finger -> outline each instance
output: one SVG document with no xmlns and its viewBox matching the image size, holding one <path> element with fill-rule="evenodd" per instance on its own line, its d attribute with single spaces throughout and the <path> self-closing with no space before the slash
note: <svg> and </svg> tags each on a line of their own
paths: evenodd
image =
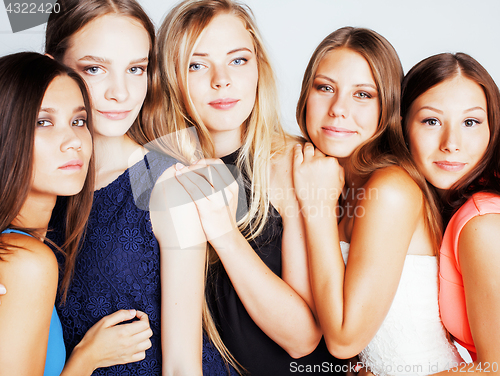
<svg viewBox="0 0 500 376">
<path fill-rule="evenodd" d="M 146 350 L 151 347 L 151 343 L 150 339 L 152 335 L 153 334 L 151 330 L 149 330 L 137 334 L 132 337 L 133 342 L 136 343 L 133 353 Z"/>
<path fill-rule="evenodd" d="M 139 343 L 135 346 L 134 353 L 143 352 L 148 349 L 151 348 L 152 344 L 150 340 L 148 339 L 145 340 Z"/>
<path fill-rule="evenodd" d="M 180 172 L 176 171 L 175 176 L 177 180 L 184 188 L 190 196 L 193 201 L 196 201 L 202 198 L 209 196 L 213 191 L 213 187 L 203 178 L 196 174 L 192 172 L 185 173 L 181 174 Z"/>
<path fill-rule="evenodd" d="M 143 351 L 132 355 L 130 359 L 131 359 L 129 363 L 140 361 L 144 359 L 145 359 L 145 351 Z"/>
<path fill-rule="evenodd" d="M 296 146 L 295 144 L 294 150 L 293 167 L 296 168 L 301 164 L 302 164 L 304 159 L 303 152 L 303 148 L 301 144 L 297 144 Z"/>
<path fill-rule="evenodd" d="M 149 325 L 149 318 L 147 314 L 141 311 L 137 310 L 136 312 L 136 316 L 140 321 L 144 321 L 145 322 Z"/>
<path fill-rule="evenodd" d="M 306 142 L 303 149 L 304 161 L 306 162 L 313 158 L 314 154 L 314 147 L 312 143 Z"/>
<path fill-rule="evenodd" d="M 126 321 L 133 319 L 136 315 L 136 310 L 134 309 L 130 309 L 132 310 L 120 310 L 113 313 L 104 317 L 100 320 L 103 323 L 104 327 L 111 327 L 116 325 L 121 322 Z"/>
<path fill-rule="evenodd" d="M 131 323 L 119 325 L 118 325 L 113 328 L 120 331 L 125 335 L 131 337 L 143 332 L 148 332 L 150 329 L 149 322 L 145 322 L 140 320 L 139 321 L 135 321 Z"/>
<path fill-rule="evenodd" d="M 0 284 L 0 295 L 3 295 L 7 293 L 7 291 L 4 285 Z"/>
<path fill-rule="evenodd" d="M 225 164 L 215 163 L 210 166 L 213 172 L 212 176 L 214 177 L 214 187 L 216 191 L 222 190 L 236 182 L 236 180 L 233 174 Z"/>
</svg>

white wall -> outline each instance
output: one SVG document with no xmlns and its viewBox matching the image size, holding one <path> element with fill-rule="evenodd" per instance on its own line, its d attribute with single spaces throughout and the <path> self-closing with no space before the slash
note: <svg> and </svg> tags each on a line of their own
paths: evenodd
<svg viewBox="0 0 500 376">
<path fill-rule="evenodd" d="M 437 53 L 462 51 L 470 54 L 482 63 L 496 81 L 500 83 L 500 31 L 497 27 L 500 15 L 500 0 L 421 0 L 417 1 L 397 0 L 245 0 L 254 12 L 259 26 L 269 49 L 279 81 L 283 117 L 286 128 L 295 133 L 299 132 L 295 119 L 295 106 L 298 98 L 303 71 L 316 45 L 329 33 L 342 26 L 356 26 L 372 28 L 387 38 L 397 50 L 406 71 L 423 58 Z M 12 34 L 5 9 L 0 4 L 0 55 L 26 50 L 43 51 L 44 26 L 40 26 L 26 31 Z M 163 17 L 177 0 L 138 0 L 151 16 L 156 25 L 159 25 Z"/>
</svg>

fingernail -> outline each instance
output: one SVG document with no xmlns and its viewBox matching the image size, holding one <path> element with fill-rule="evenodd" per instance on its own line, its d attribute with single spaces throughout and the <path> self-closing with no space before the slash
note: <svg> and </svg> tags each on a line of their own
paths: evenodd
<svg viewBox="0 0 500 376">
<path fill-rule="evenodd" d="M 7 293 L 6 288 L 2 285 L 0 285 L 0 295 L 6 294 Z"/>
<path fill-rule="evenodd" d="M 303 145 L 299 144 L 296 144 L 295 147 L 301 147 Z"/>
<path fill-rule="evenodd" d="M 136 310 L 134 309 L 130 309 L 129 312 L 132 317 L 136 315 Z"/>
<path fill-rule="evenodd" d="M 175 169 L 179 171 L 180 170 L 184 168 L 185 167 L 184 165 L 180 163 L 176 163 L 175 168 Z"/>
</svg>

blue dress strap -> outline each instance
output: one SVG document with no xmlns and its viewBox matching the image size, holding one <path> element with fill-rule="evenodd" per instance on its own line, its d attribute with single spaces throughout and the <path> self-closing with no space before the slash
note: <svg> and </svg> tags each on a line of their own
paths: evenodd
<svg viewBox="0 0 500 376">
<path fill-rule="evenodd" d="M 63 338 L 62 326 L 55 307 L 55 305 L 53 308 L 50 325 L 45 365 L 44 372 L 44 376 L 59 376 L 63 369 L 65 364 L 66 355 L 66 351 Z M 25 232 L 14 229 L 6 229 L 1 233 L 15 233 L 29 236 L 33 236 Z"/>
</svg>

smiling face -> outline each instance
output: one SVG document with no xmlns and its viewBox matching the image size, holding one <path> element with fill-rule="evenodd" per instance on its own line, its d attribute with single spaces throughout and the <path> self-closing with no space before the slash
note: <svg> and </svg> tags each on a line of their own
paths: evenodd
<svg viewBox="0 0 500 376">
<path fill-rule="evenodd" d="M 124 16 L 109 14 L 98 18 L 91 22 L 71 37 L 70 46 L 63 57 L 63 63 L 76 70 L 87 83 L 92 100 L 95 130 L 97 135 L 112 137 L 124 136 L 137 117 L 144 101 L 147 90 L 147 71 L 150 43 L 147 31 L 134 19 Z"/>
<path fill-rule="evenodd" d="M 418 97 L 411 105 L 406 122 L 408 132 L 410 152 L 419 170 L 432 185 L 441 190 L 446 190 L 468 173 L 478 164 L 485 152 L 489 142 L 490 134 L 487 113 L 487 103 L 485 95 L 481 87 L 473 81 L 465 77 L 458 75 L 433 87 Z"/>
<path fill-rule="evenodd" d="M 322 59 L 315 74 L 313 84 L 306 103 L 306 128 L 311 141 L 325 154 L 339 158 L 349 157 L 357 147 L 374 135 L 378 127 L 380 108 L 377 87 L 369 65 L 365 58 L 358 53 L 346 48 L 339 48 L 331 51 Z"/>
<path fill-rule="evenodd" d="M 189 96 L 197 113 L 213 137 L 224 133 L 231 142 L 241 143 L 241 126 L 246 121 L 253 109 L 255 103 L 258 78 L 258 69 L 252 36 L 246 28 L 240 18 L 229 14 L 220 14 L 213 19 L 203 31 L 196 45 L 190 61 L 188 79 Z"/>
<path fill-rule="evenodd" d="M 68 76 L 58 76 L 49 85 L 43 98 L 36 125 L 34 141 L 34 153 L 33 182 L 30 195 L 36 195 L 65 196 L 74 195 L 81 191 L 85 181 L 92 150 L 92 143 L 91 136 L 86 124 L 87 114 L 84 105 L 84 101 L 78 84 Z"/>
</svg>

